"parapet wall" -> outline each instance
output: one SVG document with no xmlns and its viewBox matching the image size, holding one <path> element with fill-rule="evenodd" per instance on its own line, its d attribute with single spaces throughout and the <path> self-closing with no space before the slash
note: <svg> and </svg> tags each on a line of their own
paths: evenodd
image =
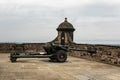
<svg viewBox="0 0 120 80">
<path fill-rule="evenodd" d="M 22 45 L 24 47 L 25 51 L 32 52 L 37 52 L 44 51 L 43 49 L 43 45 L 44 47 L 45 43 L 24 43 L 22 44 L 16 44 L 18 45 Z M 15 44 L 17 43 L 0 43 L 0 53 L 11 53 L 13 50 L 13 46 L 17 45 Z"/>
<path fill-rule="evenodd" d="M 97 61 L 101 62 L 106 63 L 117 65 L 119 65 L 120 67 L 120 46 L 116 46 L 104 45 L 94 45 L 94 47 L 98 48 L 97 49 L 97 53 L 96 54 L 92 54 L 92 56 L 90 53 L 81 51 L 73 51 L 69 52 L 69 55 L 72 56 L 80 58 L 84 58 L 90 60 Z M 44 51 L 43 48 L 43 46 L 46 44 L 44 43 L 23 43 L 25 44 L 21 44 L 24 46 L 25 50 L 25 51 L 30 52 L 37 52 Z M 13 46 L 17 44 L 14 43 L 0 43 L 0 53 L 11 53 L 13 49 Z M 78 48 L 82 49 L 89 46 L 93 46 L 93 45 L 85 44 L 72 44 L 71 47 Z M 20 43 L 19 45 L 21 45 Z"/>
<path fill-rule="evenodd" d="M 92 56 L 90 53 L 82 51 L 81 52 L 79 51 L 72 51 L 68 54 L 71 56 L 78 57 L 78 58 L 82 58 L 90 60 L 97 61 L 110 64 L 116 65 L 120 66 L 120 46 L 115 46 L 105 45 L 93 45 L 96 47 L 97 49 L 97 53 L 96 54 L 92 54 Z M 87 46 L 94 46 L 92 45 L 84 44 L 76 44 L 71 46 L 78 48 L 82 48 L 81 49 Z"/>
</svg>

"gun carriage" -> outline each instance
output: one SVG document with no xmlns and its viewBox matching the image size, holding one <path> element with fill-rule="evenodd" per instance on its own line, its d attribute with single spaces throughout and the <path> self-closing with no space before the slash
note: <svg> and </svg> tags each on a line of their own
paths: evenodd
<svg viewBox="0 0 120 80">
<path fill-rule="evenodd" d="M 26 53 L 23 53 L 24 49 L 24 47 L 22 46 L 15 46 L 14 48 L 14 52 L 10 54 L 10 61 L 12 62 L 16 62 L 17 58 L 50 58 L 50 61 L 65 62 L 67 59 L 67 52 L 72 51 L 85 51 L 91 54 L 96 53 L 96 48 L 92 47 L 92 48 L 81 49 L 77 48 L 72 48 L 66 45 L 51 44 L 48 45 L 43 47 L 45 51 L 45 52 L 40 53 L 42 52 L 38 53 L 31 53 L 33 54 L 29 53 L 30 54 Z M 20 50 L 21 47 L 23 51 Z"/>
</svg>

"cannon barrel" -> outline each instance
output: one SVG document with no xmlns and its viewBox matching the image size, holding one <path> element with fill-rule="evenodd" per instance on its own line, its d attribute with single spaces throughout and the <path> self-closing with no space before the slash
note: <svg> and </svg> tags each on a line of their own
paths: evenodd
<svg viewBox="0 0 120 80">
<path fill-rule="evenodd" d="M 69 48 L 69 50 L 78 51 L 87 51 L 87 49 L 83 49 L 75 48 Z"/>
<path fill-rule="evenodd" d="M 63 45 L 55 44 L 50 44 L 50 46 L 48 46 L 44 47 L 44 48 L 47 53 L 51 52 L 49 53 L 54 53 L 51 51 L 54 51 L 63 50 L 67 52 L 68 51 L 83 51 L 91 53 L 96 53 L 97 51 L 97 49 L 93 46 L 89 47 L 91 46 L 87 47 L 83 48 L 85 49 L 75 48 L 73 48 L 67 45 Z"/>
<path fill-rule="evenodd" d="M 51 44 L 50 46 L 47 46 L 48 49 L 46 50 L 46 48 L 44 48 L 46 52 L 47 51 L 49 53 L 49 51 L 56 50 L 57 51 L 57 50 L 65 50 L 65 51 L 85 51 L 85 52 L 89 52 L 89 53 L 96 53 L 97 52 L 97 49 L 94 46 L 91 46 L 91 47 L 89 46 L 89 47 L 85 47 L 84 49 L 80 49 L 80 48 L 72 48 L 72 47 L 70 47 L 69 45 L 58 45 L 58 44 Z M 50 48 L 51 50 L 49 50 Z M 49 50 L 49 51 L 47 51 L 47 50 Z"/>
<path fill-rule="evenodd" d="M 89 48 L 85 49 L 73 48 L 69 48 L 70 52 L 71 50 L 74 51 L 85 51 L 91 53 L 96 53 L 97 51 L 97 49 L 95 48 Z"/>
</svg>

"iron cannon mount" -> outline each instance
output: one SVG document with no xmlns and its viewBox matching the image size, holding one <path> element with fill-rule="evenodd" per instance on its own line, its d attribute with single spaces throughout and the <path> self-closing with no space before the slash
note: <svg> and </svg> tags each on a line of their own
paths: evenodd
<svg viewBox="0 0 120 80">
<path fill-rule="evenodd" d="M 71 46 L 66 45 L 62 45 L 50 43 L 51 44 L 47 44 L 47 45 L 43 47 L 45 51 L 46 52 L 41 52 L 29 53 L 25 53 L 21 52 L 21 47 L 23 51 L 24 50 L 24 46 L 16 46 L 15 45 L 14 50 L 10 55 L 10 61 L 13 62 L 17 62 L 15 61 L 19 58 L 50 58 L 50 61 L 65 62 L 67 59 L 67 52 L 72 51 L 85 51 L 91 54 L 95 54 L 97 49 L 94 47 L 88 48 L 87 46 L 85 49 L 73 48 L 69 47 Z"/>
</svg>

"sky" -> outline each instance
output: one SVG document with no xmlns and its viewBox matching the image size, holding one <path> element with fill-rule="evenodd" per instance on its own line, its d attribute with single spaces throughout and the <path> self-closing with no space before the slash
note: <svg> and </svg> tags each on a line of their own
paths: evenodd
<svg viewBox="0 0 120 80">
<path fill-rule="evenodd" d="M 120 44 L 120 0 L 0 0 L 0 42 L 16 42 L 20 43 L 31 42 L 38 43 L 47 42 L 51 41 L 56 38 L 57 34 L 56 28 L 57 28 L 59 24 L 63 22 L 65 17 L 67 17 L 69 22 L 73 25 L 76 30 L 75 29 L 74 36 L 74 42 L 79 43 L 99 44 Z"/>
</svg>

